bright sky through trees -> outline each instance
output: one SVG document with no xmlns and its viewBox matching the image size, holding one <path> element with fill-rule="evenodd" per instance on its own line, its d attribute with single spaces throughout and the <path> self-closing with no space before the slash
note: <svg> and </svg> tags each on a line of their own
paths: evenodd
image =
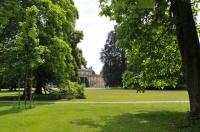
<svg viewBox="0 0 200 132">
<path fill-rule="evenodd" d="M 86 59 L 88 63 L 87 67 L 92 66 L 96 73 L 99 73 L 101 70 L 103 64 L 101 63 L 99 59 L 100 57 L 100 52 L 104 45 L 108 34 L 110 31 L 114 29 L 115 22 L 110 22 L 108 18 L 102 17 L 99 16 L 100 9 L 99 8 L 99 4 L 98 0 L 74 0 L 75 4 L 79 11 L 79 20 L 77 21 L 76 28 L 80 30 L 83 30 L 84 34 L 84 38 L 82 42 L 79 45 L 79 47 L 83 50 L 83 54 Z"/>
</svg>

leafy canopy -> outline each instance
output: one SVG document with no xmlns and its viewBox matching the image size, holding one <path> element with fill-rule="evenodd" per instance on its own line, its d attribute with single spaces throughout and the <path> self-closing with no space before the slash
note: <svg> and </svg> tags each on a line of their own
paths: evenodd
<svg viewBox="0 0 200 132">
<path fill-rule="evenodd" d="M 127 59 L 128 69 L 125 73 L 123 77 L 123 84 L 125 88 L 129 87 L 133 85 L 140 87 L 152 87 L 163 88 L 166 86 L 173 86 L 175 87 L 181 75 L 181 60 L 179 51 L 176 43 L 175 29 L 172 25 L 172 21 L 169 10 L 169 5 L 168 1 L 160 1 L 156 3 L 154 0 L 130 0 L 126 1 L 122 0 L 103 0 L 99 2 L 102 10 L 101 14 L 109 17 L 117 22 L 117 24 L 115 27 L 117 35 L 117 44 L 125 49 L 127 55 Z"/>
</svg>

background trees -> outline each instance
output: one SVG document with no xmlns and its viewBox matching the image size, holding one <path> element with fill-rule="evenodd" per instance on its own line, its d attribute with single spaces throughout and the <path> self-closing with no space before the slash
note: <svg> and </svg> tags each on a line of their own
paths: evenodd
<svg viewBox="0 0 200 132">
<path fill-rule="evenodd" d="M 0 88 L 12 86 L 16 85 L 16 79 L 13 79 L 18 77 L 18 73 L 15 73 L 13 67 L 13 65 L 11 65 L 12 59 L 10 58 L 14 58 L 14 61 L 16 56 L 12 56 L 10 50 L 9 50 L 12 46 L 14 42 L 15 35 L 17 34 L 17 31 L 16 31 L 19 27 L 19 22 L 20 6 L 18 2 L 19 1 L 15 1 L 10 0 L 6 1 L 1 1 L 0 4 L 0 20 L 1 18 L 0 25 L 0 67 Z"/>
<path fill-rule="evenodd" d="M 103 50 L 102 48 L 101 54 L 101 58 L 100 58 L 103 63 L 104 64 L 101 72 L 106 83 L 106 86 L 112 87 L 115 86 L 121 86 L 122 84 L 122 75 L 126 68 L 126 62 L 125 53 L 123 49 L 118 47 L 117 48 L 116 41 L 116 35 L 114 31 L 111 31 L 108 35 L 108 37 L 105 45 Z"/>
</svg>

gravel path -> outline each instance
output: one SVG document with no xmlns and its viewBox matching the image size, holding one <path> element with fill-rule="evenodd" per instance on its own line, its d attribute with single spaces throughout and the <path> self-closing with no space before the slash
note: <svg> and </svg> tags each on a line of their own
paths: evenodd
<svg viewBox="0 0 200 132">
<path fill-rule="evenodd" d="M 61 103 L 66 104 L 149 104 L 164 103 L 189 103 L 189 101 L 34 101 L 34 103 L 49 104 L 53 103 L 56 104 L 63 104 Z M 0 103 L 16 103 L 19 101 L 0 101 Z"/>
</svg>

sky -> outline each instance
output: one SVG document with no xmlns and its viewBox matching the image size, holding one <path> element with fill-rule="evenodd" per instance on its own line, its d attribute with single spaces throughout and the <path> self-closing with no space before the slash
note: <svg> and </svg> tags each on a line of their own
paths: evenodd
<svg viewBox="0 0 200 132">
<path fill-rule="evenodd" d="M 99 14 L 100 11 L 99 4 L 98 0 L 74 0 L 75 4 L 78 9 L 79 13 L 79 18 L 77 21 L 76 25 L 76 29 L 81 30 L 84 32 L 84 37 L 82 41 L 78 45 L 82 50 L 83 51 L 83 55 L 87 61 L 87 67 L 88 67 L 92 66 L 93 70 L 98 74 L 101 70 L 103 65 L 100 60 L 100 54 L 102 47 L 103 49 L 107 38 L 108 33 L 114 29 L 115 22 L 113 22 L 109 21 L 109 19 L 105 17 L 100 17 Z"/>
</svg>

